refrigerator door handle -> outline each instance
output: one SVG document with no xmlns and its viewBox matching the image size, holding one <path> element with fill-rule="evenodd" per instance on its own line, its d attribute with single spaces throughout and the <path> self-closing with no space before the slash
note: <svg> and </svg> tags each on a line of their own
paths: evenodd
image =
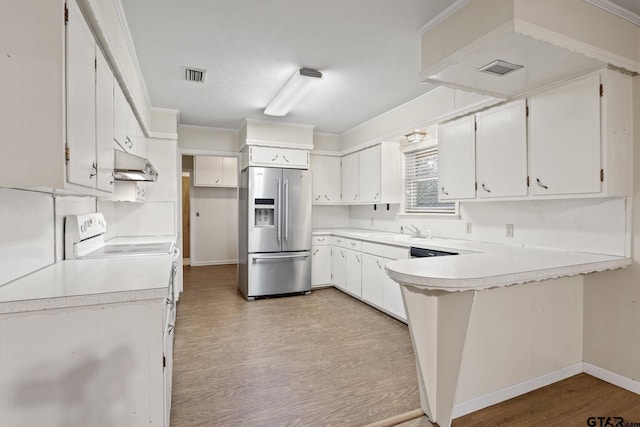
<svg viewBox="0 0 640 427">
<path fill-rule="evenodd" d="M 286 241 L 288 240 L 289 220 L 288 216 L 289 200 L 289 186 L 288 179 L 284 179 L 284 207 L 283 211 L 284 219 L 284 240 Z"/>
<path fill-rule="evenodd" d="M 308 258 L 311 256 L 309 255 L 292 255 L 290 256 L 267 256 L 253 257 L 252 262 L 256 263 L 260 261 L 277 261 L 281 260 L 282 261 L 300 258 Z"/>
<path fill-rule="evenodd" d="M 280 242 L 281 240 L 282 235 L 281 228 L 281 214 L 282 216 L 281 207 L 282 202 L 281 199 L 281 180 L 277 178 L 277 195 L 278 199 L 277 208 L 277 216 L 276 220 L 277 232 L 277 241 Z"/>
</svg>

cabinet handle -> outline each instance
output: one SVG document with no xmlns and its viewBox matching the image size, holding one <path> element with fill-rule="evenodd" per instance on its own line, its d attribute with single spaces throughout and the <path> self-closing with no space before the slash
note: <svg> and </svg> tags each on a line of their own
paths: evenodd
<svg viewBox="0 0 640 427">
<path fill-rule="evenodd" d="M 170 298 L 167 298 L 166 303 L 167 305 L 171 305 L 171 307 L 174 303 L 174 300 Z"/>
<path fill-rule="evenodd" d="M 449 193 L 445 191 L 444 187 L 441 187 L 441 190 L 443 194 L 448 195 L 449 195 Z"/>
<path fill-rule="evenodd" d="M 382 269 L 382 267 L 378 260 L 376 260 L 376 263 L 379 269 Z"/>
<path fill-rule="evenodd" d="M 341 255 L 344 259 L 345 257 L 343 250 L 342 252 L 341 250 Z"/>
<path fill-rule="evenodd" d="M 129 146 L 129 148 L 132 148 L 133 144 L 130 138 L 128 137 L 130 136 L 126 136 L 125 139 L 125 144 Z"/>
<path fill-rule="evenodd" d="M 547 189 L 548 189 L 548 186 L 544 185 L 539 178 L 536 178 L 537 185 L 542 188 Z"/>
<path fill-rule="evenodd" d="M 320 242 L 322 242 L 326 240 L 323 238 L 320 238 L 316 239 Z"/>
<path fill-rule="evenodd" d="M 492 191 L 487 188 L 486 187 L 484 183 L 482 183 L 481 186 L 483 190 L 489 193 L 492 193 L 490 192 Z"/>
<path fill-rule="evenodd" d="M 271 160 L 272 162 L 276 161 L 279 155 L 277 153 L 274 158 Z"/>
<path fill-rule="evenodd" d="M 374 199 L 378 199 L 380 193 L 379 192 L 375 194 L 377 195 L 374 196 Z"/>
<path fill-rule="evenodd" d="M 356 246 L 356 243 L 355 242 L 351 242 L 349 243 L 353 246 Z"/>
<path fill-rule="evenodd" d="M 168 335 L 171 335 L 173 333 L 175 326 L 172 324 L 168 326 Z"/>
<path fill-rule="evenodd" d="M 336 239 L 336 243 L 337 242 L 339 243 L 343 241 L 340 239 Z"/>
<path fill-rule="evenodd" d="M 324 197 L 327 201 L 330 201 L 330 197 L 329 199 L 325 194 Z"/>
<path fill-rule="evenodd" d="M 92 178 L 96 176 L 97 174 L 97 166 L 96 162 L 93 162 L 92 164 L 92 168 L 94 172 L 91 172 L 90 174 L 90 178 Z"/>
<path fill-rule="evenodd" d="M 286 157 L 285 155 L 282 156 L 283 158 L 286 162 L 290 162 Z"/>
<path fill-rule="evenodd" d="M 218 178 L 215 183 L 218 184 L 220 181 Z"/>
<path fill-rule="evenodd" d="M 317 198 L 315 198 L 316 201 L 320 199 L 321 196 L 319 194 Z"/>
<path fill-rule="evenodd" d="M 359 259 L 358 255 L 356 255 L 356 259 L 359 264 L 360 262 L 360 257 Z"/>
<path fill-rule="evenodd" d="M 358 194 L 356 193 L 354 197 L 354 201 L 355 200 L 358 198 Z"/>
<path fill-rule="evenodd" d="M 316 249 L 313 253 L 312 255 L 316 255 L 318 253 L 319 249 Z"/>
</svg>

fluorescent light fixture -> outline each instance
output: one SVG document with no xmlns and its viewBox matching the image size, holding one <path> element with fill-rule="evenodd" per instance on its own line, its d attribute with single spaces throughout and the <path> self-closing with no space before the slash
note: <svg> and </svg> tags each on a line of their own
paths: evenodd
<svg viewBox="0 0 640 427">
<path fill-rule="evenodd" d="M 405 136 L 408 142 L 411 143 L 419 142 L 423 141 L 427 133 L 427 132 L 422 131 L 418 130 L 405 134 Z"/>
<path fill-rule="evenodd" d="M 294 74 L 264 110 L 264 114 L 274 116 L 285 116 L 296 105 L 307 96 L 311 88 L 321 81 L 323 77 L 322 73 L 316 70 L 305 68 L 301 68 Z"/>
</svg>

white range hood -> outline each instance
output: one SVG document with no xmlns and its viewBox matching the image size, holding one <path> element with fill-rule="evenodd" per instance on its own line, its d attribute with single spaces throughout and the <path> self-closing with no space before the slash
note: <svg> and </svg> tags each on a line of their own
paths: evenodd
<svg viewBox="0 0 640 427">
<path fill-rule="evenodd" d="M 640 27 L 582 0 L 471 0 L 464 3 L 449 15 L 425 26 L 422 31 L 422 62 L 421 79 L 426 82 L 483 93 L 501 98 L 512 98 L 576 75 L 607 66 L 612 66 L 634 74 L 640 72 Z M 479 70 L 497 60 L 517 65 L 521 68 L 501 76 Z"/>
</svg>

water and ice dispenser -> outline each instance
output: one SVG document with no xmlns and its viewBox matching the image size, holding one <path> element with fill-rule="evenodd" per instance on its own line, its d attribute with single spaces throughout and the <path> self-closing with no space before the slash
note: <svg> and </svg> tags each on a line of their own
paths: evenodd
<svg viewBox="0 0 640 427">
<path fill-rule="evenodd" d="M 255 210 L 254 216 L 255 220 L 255 227 L 273 227 L 275 224 L 275 203 L 274 199 L 266 199 L 258 198 L 254 200 Z"/>
</svg>

